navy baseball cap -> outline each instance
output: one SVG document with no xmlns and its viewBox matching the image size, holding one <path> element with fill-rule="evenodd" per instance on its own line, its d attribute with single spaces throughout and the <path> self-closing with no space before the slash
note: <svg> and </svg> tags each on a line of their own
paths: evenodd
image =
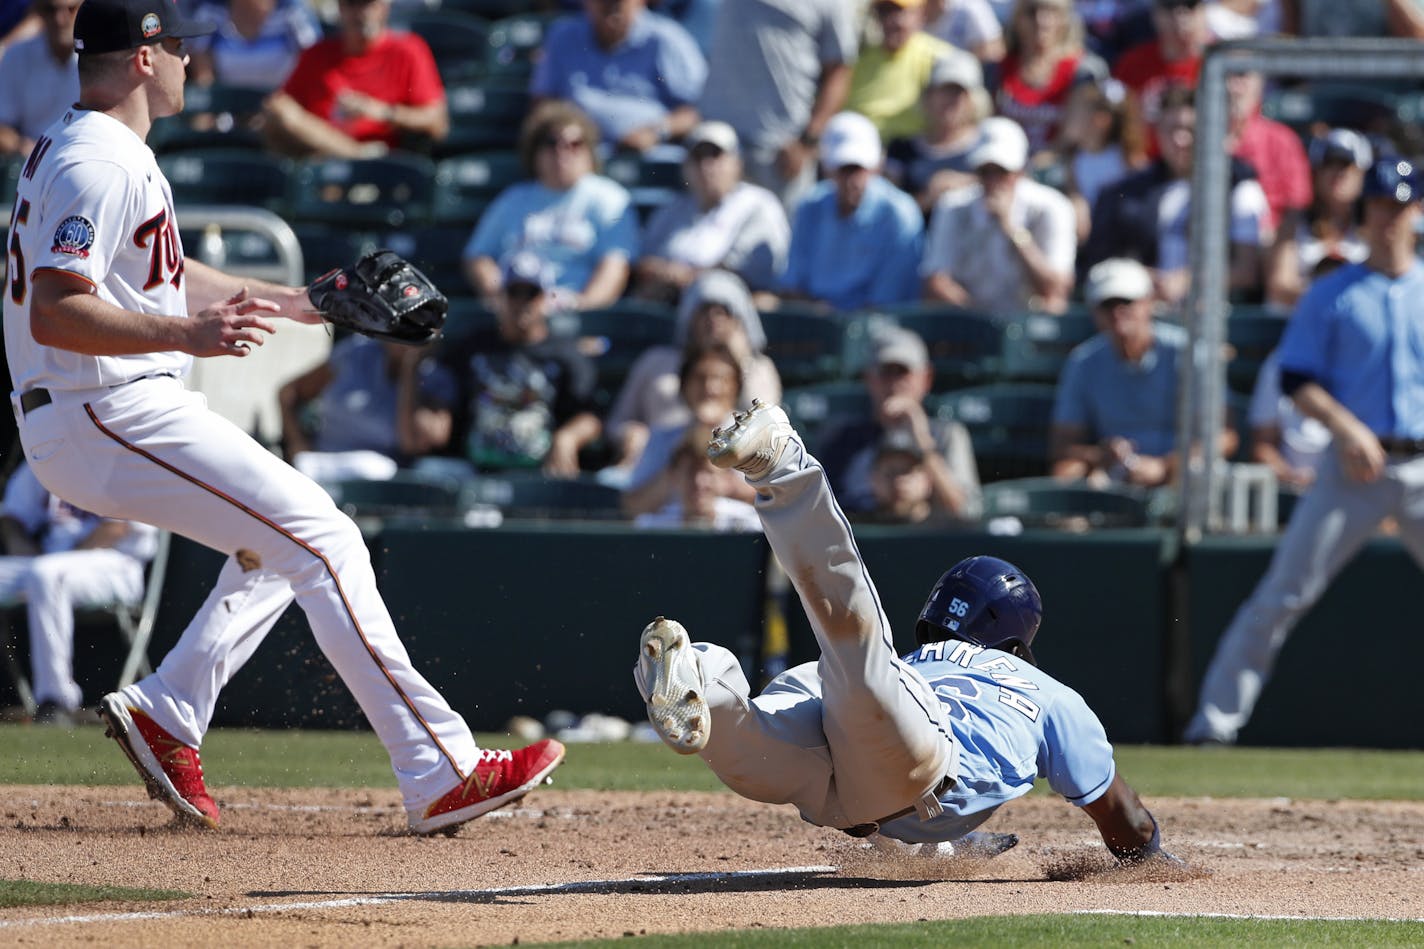
<svg viewBox="0 0 1424 949">
<path fill-rule="evenodd" d="M 74 48 L 78 53 L 95 54 L 132 49 L 159 41 L 167 37 L 186 38 L 205 35 L 213 31 L 212 26 L 184 17 L 174 0 L 85 0 L 76 14 L 74 25 Z"/>
<path fill-rule="evenodd" d="M 1388 198 L 1401 205 L 1424 199 L 1424 176 L 1412 161 L 1395 156 L 1381 158 L 1372 164 L 1365 174 L 1362 191 L 1363 198 Z"/>
<path fill-rule="evenodd" d="M 507 260 L 502 269 L 503 282 L 506 287 L 518 285 L 530 286 L 546 292 L 556 286 L 556 280 L 552 269 L 546 261 L 535 253 L 528 251 L 518 251 Z"/>
</svg>

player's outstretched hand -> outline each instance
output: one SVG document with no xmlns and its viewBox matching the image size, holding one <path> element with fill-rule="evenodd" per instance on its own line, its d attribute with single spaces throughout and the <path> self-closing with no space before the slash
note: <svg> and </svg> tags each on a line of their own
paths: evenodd
<svg viewBox="0 0 1424 949">
<path fill-rule="evenodd" d="M 199 357 L 229 355 L 242 357 L 249 354 L 251 346 L 264 344 L 264 334 L 275 333 L 275 326 L 260 315 L 265 312 L 277 313 L 281 308 L 270 300 L 249 296 L 246 286 L 227 300 L 204 309 L 190 320 L 187 345 L 183 347 L 184 351 Z"/>
</svg>

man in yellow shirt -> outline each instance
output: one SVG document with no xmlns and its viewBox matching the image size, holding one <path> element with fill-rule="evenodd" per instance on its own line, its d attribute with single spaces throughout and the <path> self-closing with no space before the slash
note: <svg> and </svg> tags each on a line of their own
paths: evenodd
<svg viewBox="0 0 1424 949">
<path fill-rule="evenodd" d="M 853 70 L 850 89 L 845 109 L 863 114 L 874 122 L 884 140 L 915 135 L 923 129 L 923 115 L 919 105 L 922 92 L 929 82 L 932 67 L 938 57 L 953 54 L 953 46 L 923 31 L 924 21 L 923 0 L 875 0 L 869 10 L 880 26 L 881 43 L 863 48 Z"/>
</svg>

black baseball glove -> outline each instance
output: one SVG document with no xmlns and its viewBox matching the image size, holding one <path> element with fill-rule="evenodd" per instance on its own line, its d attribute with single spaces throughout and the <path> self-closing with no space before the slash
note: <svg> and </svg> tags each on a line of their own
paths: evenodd
<svg viewBox="0 0 1424 949">
<path fill-rule="evenodd" d="M 448 300 L 421 271 L 392 251 L 377 250 L 363 256 L 350 268 L 332 270 L 315 280 L 307 290 L 312 303 L 328 322 L 367 336 L 412 345 L 422 345 L 439 337 L 448 312 Z"/>
</svg>

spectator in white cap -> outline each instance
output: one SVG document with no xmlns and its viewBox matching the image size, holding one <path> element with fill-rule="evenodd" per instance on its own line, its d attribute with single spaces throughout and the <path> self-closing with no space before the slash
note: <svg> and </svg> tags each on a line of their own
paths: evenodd
<svg viewBox="0 0 1424 949">
<path fill-rule="evenodd" d="M 1307 150 L 1312 176 L 1313 200 L 1308 210 L 1294 226 L 1282 229 L 1271 251 L 1267 276 L 1267 303 L 1284 311 L 1293 306 L 1313 280 L 1343 264 L 1361 262 L 1368 254 L 1368 248 L 1358 232 L 1363 210 L 1361 200 L 1365 171 L 1373 162 L 1373 149 L 1363 134 L 1350 129 L 1338 128 L 1311 140 Z"/>
<path fill-rule="evenodd" d="M 881 42 L 863 48 L 853 70 L 845 108 L 871 118 L 884 139 L 916 134 L 923 127 L 923 116 L 919 106 L 921 94 L 928 84 L 936 60 L 955 51 L 950 44 L 923 31 L 924 21 L 924 0 L 873 0 L 869 12 L 879 27 Z"/>
<path fill-rule="evenodd" d="M 753 291 L 769 291 L 784 268 L 790 239 L 790 226 L 781 203 L 769 190 L 742 180 L 743 167 L 737 135 L 730 125 L 713 120 L 697 125 L 684 140 L 688 153 L 683 165 L 689 191 L 656 210 L 643 231 L 640 256 L 635 266 L 635 295 L 674 303 L 699 274 L 717 267 L 738 274 Z"/>
<path fill-rule="evenodd" d="M 1144 487 L 1158 487 L 1169 483 L 1176 477 L 1176 396 L 1180 364 L 1186 353 L 1186 332 L 1180 327 L 1153 320 L 1153 278 L 1145 266 L 1134 260 L 1114 257 L 1099 263 L 1088 272 L 1085 293 L 1100 332 L 1072 350 L 1061 373 L 1050 428 L 1050 469 L 1054 477 L 1118 482 Z M 1226 425 L 1221 443 L 1227 454 L 1235 449 L 1236 434 Z"/>
<path fill-rule="evenodd" d="M 914 200 L 880 176 L 883 157 L 880 136 L 869 119 L 856 113 L 843 112 L 830 119 L 821 144 L 821 160 L 828 179 L 819 183 L 795 211 L 787 269 L 781 281 L 781 297 L 818 302 L 835 311 L 914 300 L 917 295 L 916 265 L 922 249 L 923 217 Z"/>
<path fill-rule="evenodd" d="M 1053 314 L 1065 310 L 1074 281 L 1073 272 L 1077 243 L 1075 213 L 1068 197 L 1023 175 L 1028 157 L 1028 141 L 1022 129 L 1010 119 L 994 116 L 981 123 L 982 140 L 969 156 L 978 184 L 944 194 L 933 209 L 921 271 L 925 299 L 990 311 L 1036 310 Z"/>
<path fill-rule="evenodd" d="M 933 369 L 925 343 L 915 332 L 893 324 L 878 327 L 872 337 L 871 355 L 861 374 L 869 398 L 870 412 L 864 417 L 847 419 L 829 433 L 816 451 L 836 494 L 847 513 L 873 512 L 878 506 L 874 488 L 874 467 L 880 449 L 887 437 L 894 437 L 923 455 L 925 473 L 930 477 L 932 509 L 939 515 L 963 519 L 978 517 L 981 507 L 981 490 L 970 436 L 962 424 L 931 417 L 923 403 L 933 387 Z"/>
<path fill-rule="evenodd" d="M 891 182 L 913 196 L 927 217 L 939 195 L 946 191 L 972 184 L 975 179 L 968 157 L 980 140 L 979 123 L 990 110 L 991 103 L 984 86 L 982 66 L 974 57 L 960 50 L 953 50 L 936 60 L 920 99 L 920 106 L 924 119 L 924 130 L 916 136 L 893 139 L 888 145 L 884 173 Z"/>
</svg>

